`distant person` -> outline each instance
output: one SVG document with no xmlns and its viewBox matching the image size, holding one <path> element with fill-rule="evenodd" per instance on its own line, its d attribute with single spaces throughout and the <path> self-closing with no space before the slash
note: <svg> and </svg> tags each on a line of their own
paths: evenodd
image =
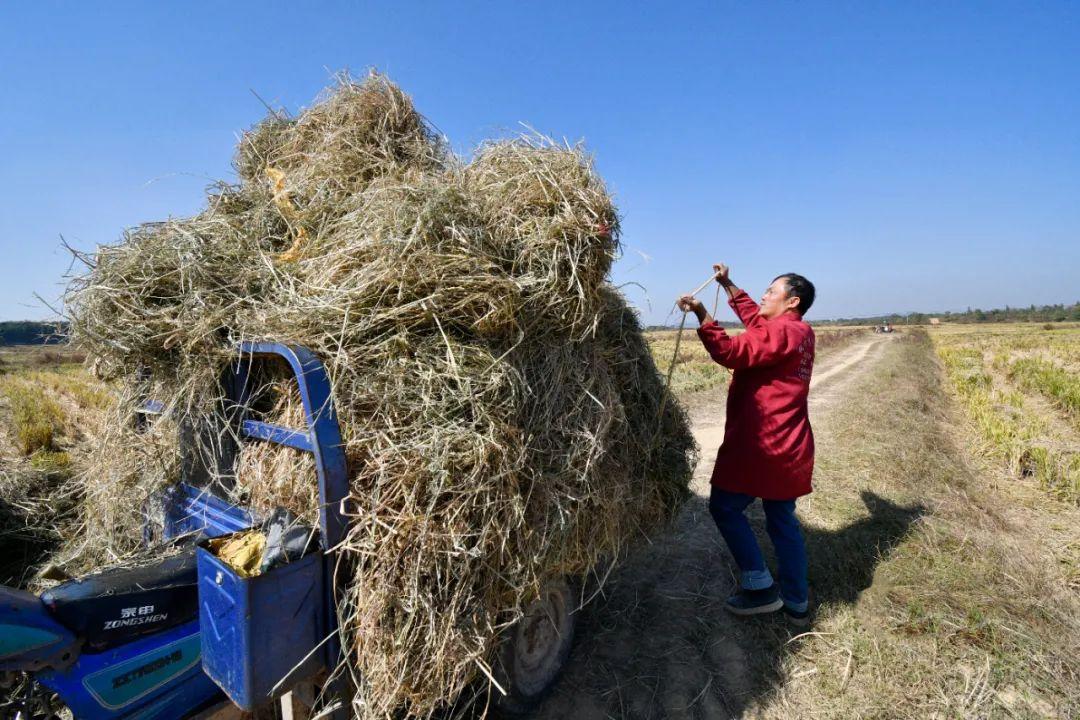
<svg viewBox="0 0 1080 720">
<path fill-rule="evenodd" d="M 801 275 L 790 273 L 778 276 L 765 292 L 759 305 L 731 282 L 727 265 L 713 265 L 717 280 L 726 290 L 730 305 L 747 329 L 741 335 L 729 336 L 708 313 L 700 301 L 686 294 L 677 303 L 684 312 L 694 311 L 699 321 L 698 335 L 714 361 L 734 371 L 729 388 L 725 432 L 711 478 L 710 511 L 740 570 L 740 589 L 726 600 L 726 608 L 736 615 L 752 615 L 783 610 L 791 621 L 799 626 L 809 623 L 807 561 L 804 539 L 795 512 L 796 498 L 810 493 L 814 458 L 814 441 L 808 414 L 807 400 L 815 352 L 815 332 L 801 319 L 816 298 L 814 285 Z M 779 587 L 774 581 L 743 511 L 757 498 L 761 498 L 770 537 L 778 559 Z"/>
</svg>

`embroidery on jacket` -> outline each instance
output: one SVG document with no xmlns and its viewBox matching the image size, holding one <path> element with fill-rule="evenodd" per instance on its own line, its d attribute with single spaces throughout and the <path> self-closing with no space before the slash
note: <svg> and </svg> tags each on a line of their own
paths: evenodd
<svg viewBox="0 0 1080 720">
<path fill-rule="evenodd" d="M 801 381 L 810 382 L 814 357 L 813 348 L 813 343 L 810 336 L 804 338 L 798 347 L 799 359 L 799 364 L 795 374 Z"/>
</svg>

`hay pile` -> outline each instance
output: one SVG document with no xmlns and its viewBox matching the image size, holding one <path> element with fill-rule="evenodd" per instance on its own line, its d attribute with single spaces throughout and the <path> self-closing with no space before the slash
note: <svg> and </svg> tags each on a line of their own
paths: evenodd
<svg viewBox="0 0 1080 720">
<path fill-rule="evenodd" d="M 357 83 L 346 78 L 297 118 L 273 114 L 242 138 L 234 163 L 241 182 L 212 188 L 205 211 L 194 217 L 141 226 L 90 258 L 91 270 L 71 285 L 68 298 L 73 337 L 95 357 L 99 371 L 134 386 L 139 368 L 149 368 L 174 419 L 215 408 L 215 379 L 241 338 L 301 343 L 320 355 L 330 373 L 350 465 L 353 510 L 344 555 L 349 579 L 338 600 L 358 685 L 357 715 L 430 715 L 477 676 L 501 628 L 518 617 L 546 577 L 583 573 L 670 518 L 686 493 L 695 451 L 686 418 L 674 401 L 658 419 L 662 381 L 647 351 L 636 316 L 606 279 L 618 249 L 618 216 L 603 183 L 582 150 L 531 137 L 484 144 L 468 164 L 451 154 L 400 89 L 379 75 Z M 131 507 L 166 481 L 160 472 L 147 480 L 115 445 L 98 457 L 102 467 L 88 474 L 87 534 L 120 553 L 138 536 L 134 517 L 101 512 L 122 495 Z M 295 450 L 265 448 L 245 450 L 239 459 L 235 493 L 263 509 L 281 504 L 308 518 L 315 515 L 311 469 Z M 278 419 L 296 413 L 284 391 Z"/>
</svg>

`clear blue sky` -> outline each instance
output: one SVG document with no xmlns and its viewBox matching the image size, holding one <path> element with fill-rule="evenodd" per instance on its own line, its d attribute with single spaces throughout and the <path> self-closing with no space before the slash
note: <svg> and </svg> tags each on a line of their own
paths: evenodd
<svg viewBox="0 0 1080 720">
<path fill-rule="evenodd" d="M 0 11 L 0 320 L 50 317 L 32 293 L 57 298 L 68 263 L 59 236 L 84 249 L 115 241 L 124 226 L 197 211 L 211 179 L 232 178 L 230 160 L 237 133 L 265 114 L 252 92 L 294 111 L 309 103 L 337 69 L 377 67 L 399 82 L 460 151 L 524 122 L 552 135 L 587 141 L 624 214 L 626 255 L 616 268 L 616 282 L 638 282 L 648 292 L 627 288 L 649 322 L 664 322 L 674 296 L 699 284 L 715 260 L 730 263 L 734 279 L 756 295 L 781 271 L 800 271 L 818 284 L 819 298 L 810 318 L 1064 302 L 1080 300 L 1080 2 L 810 2 L 594 3 L 578 2 L 197 3 L 5 3 Z"/>
</svg>

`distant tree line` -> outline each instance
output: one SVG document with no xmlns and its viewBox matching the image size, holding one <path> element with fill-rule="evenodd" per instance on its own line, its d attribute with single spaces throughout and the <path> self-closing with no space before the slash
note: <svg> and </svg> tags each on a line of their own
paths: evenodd
<svg viewBox="0 0 1080 720">
<path fill-rule="evenodd" d="M 1071 321 L 1080 322 L 1080 302 L 1069 305 L 1059 304 L 1017 308 L 1009 307 L 987 310 L 969 308 L 962 312 L 945 311 L 938 313 L 925 313 L 917 312 L 857 318 L 845 318 L 821 321 L 817 320 L 813 321 L 813 325 L 878 325 L 886 322 L 897 325 L 917 325 L 928 324 L 933 317 L 944 323 L 1060 322 Z"/>
<path fill-rule="evenodd" d="M 27 345 L 54 344 L 66 342 L 67 324 L 62 322 L 10 321 L 0 321 L 0 345 Z"/>
</svg>

